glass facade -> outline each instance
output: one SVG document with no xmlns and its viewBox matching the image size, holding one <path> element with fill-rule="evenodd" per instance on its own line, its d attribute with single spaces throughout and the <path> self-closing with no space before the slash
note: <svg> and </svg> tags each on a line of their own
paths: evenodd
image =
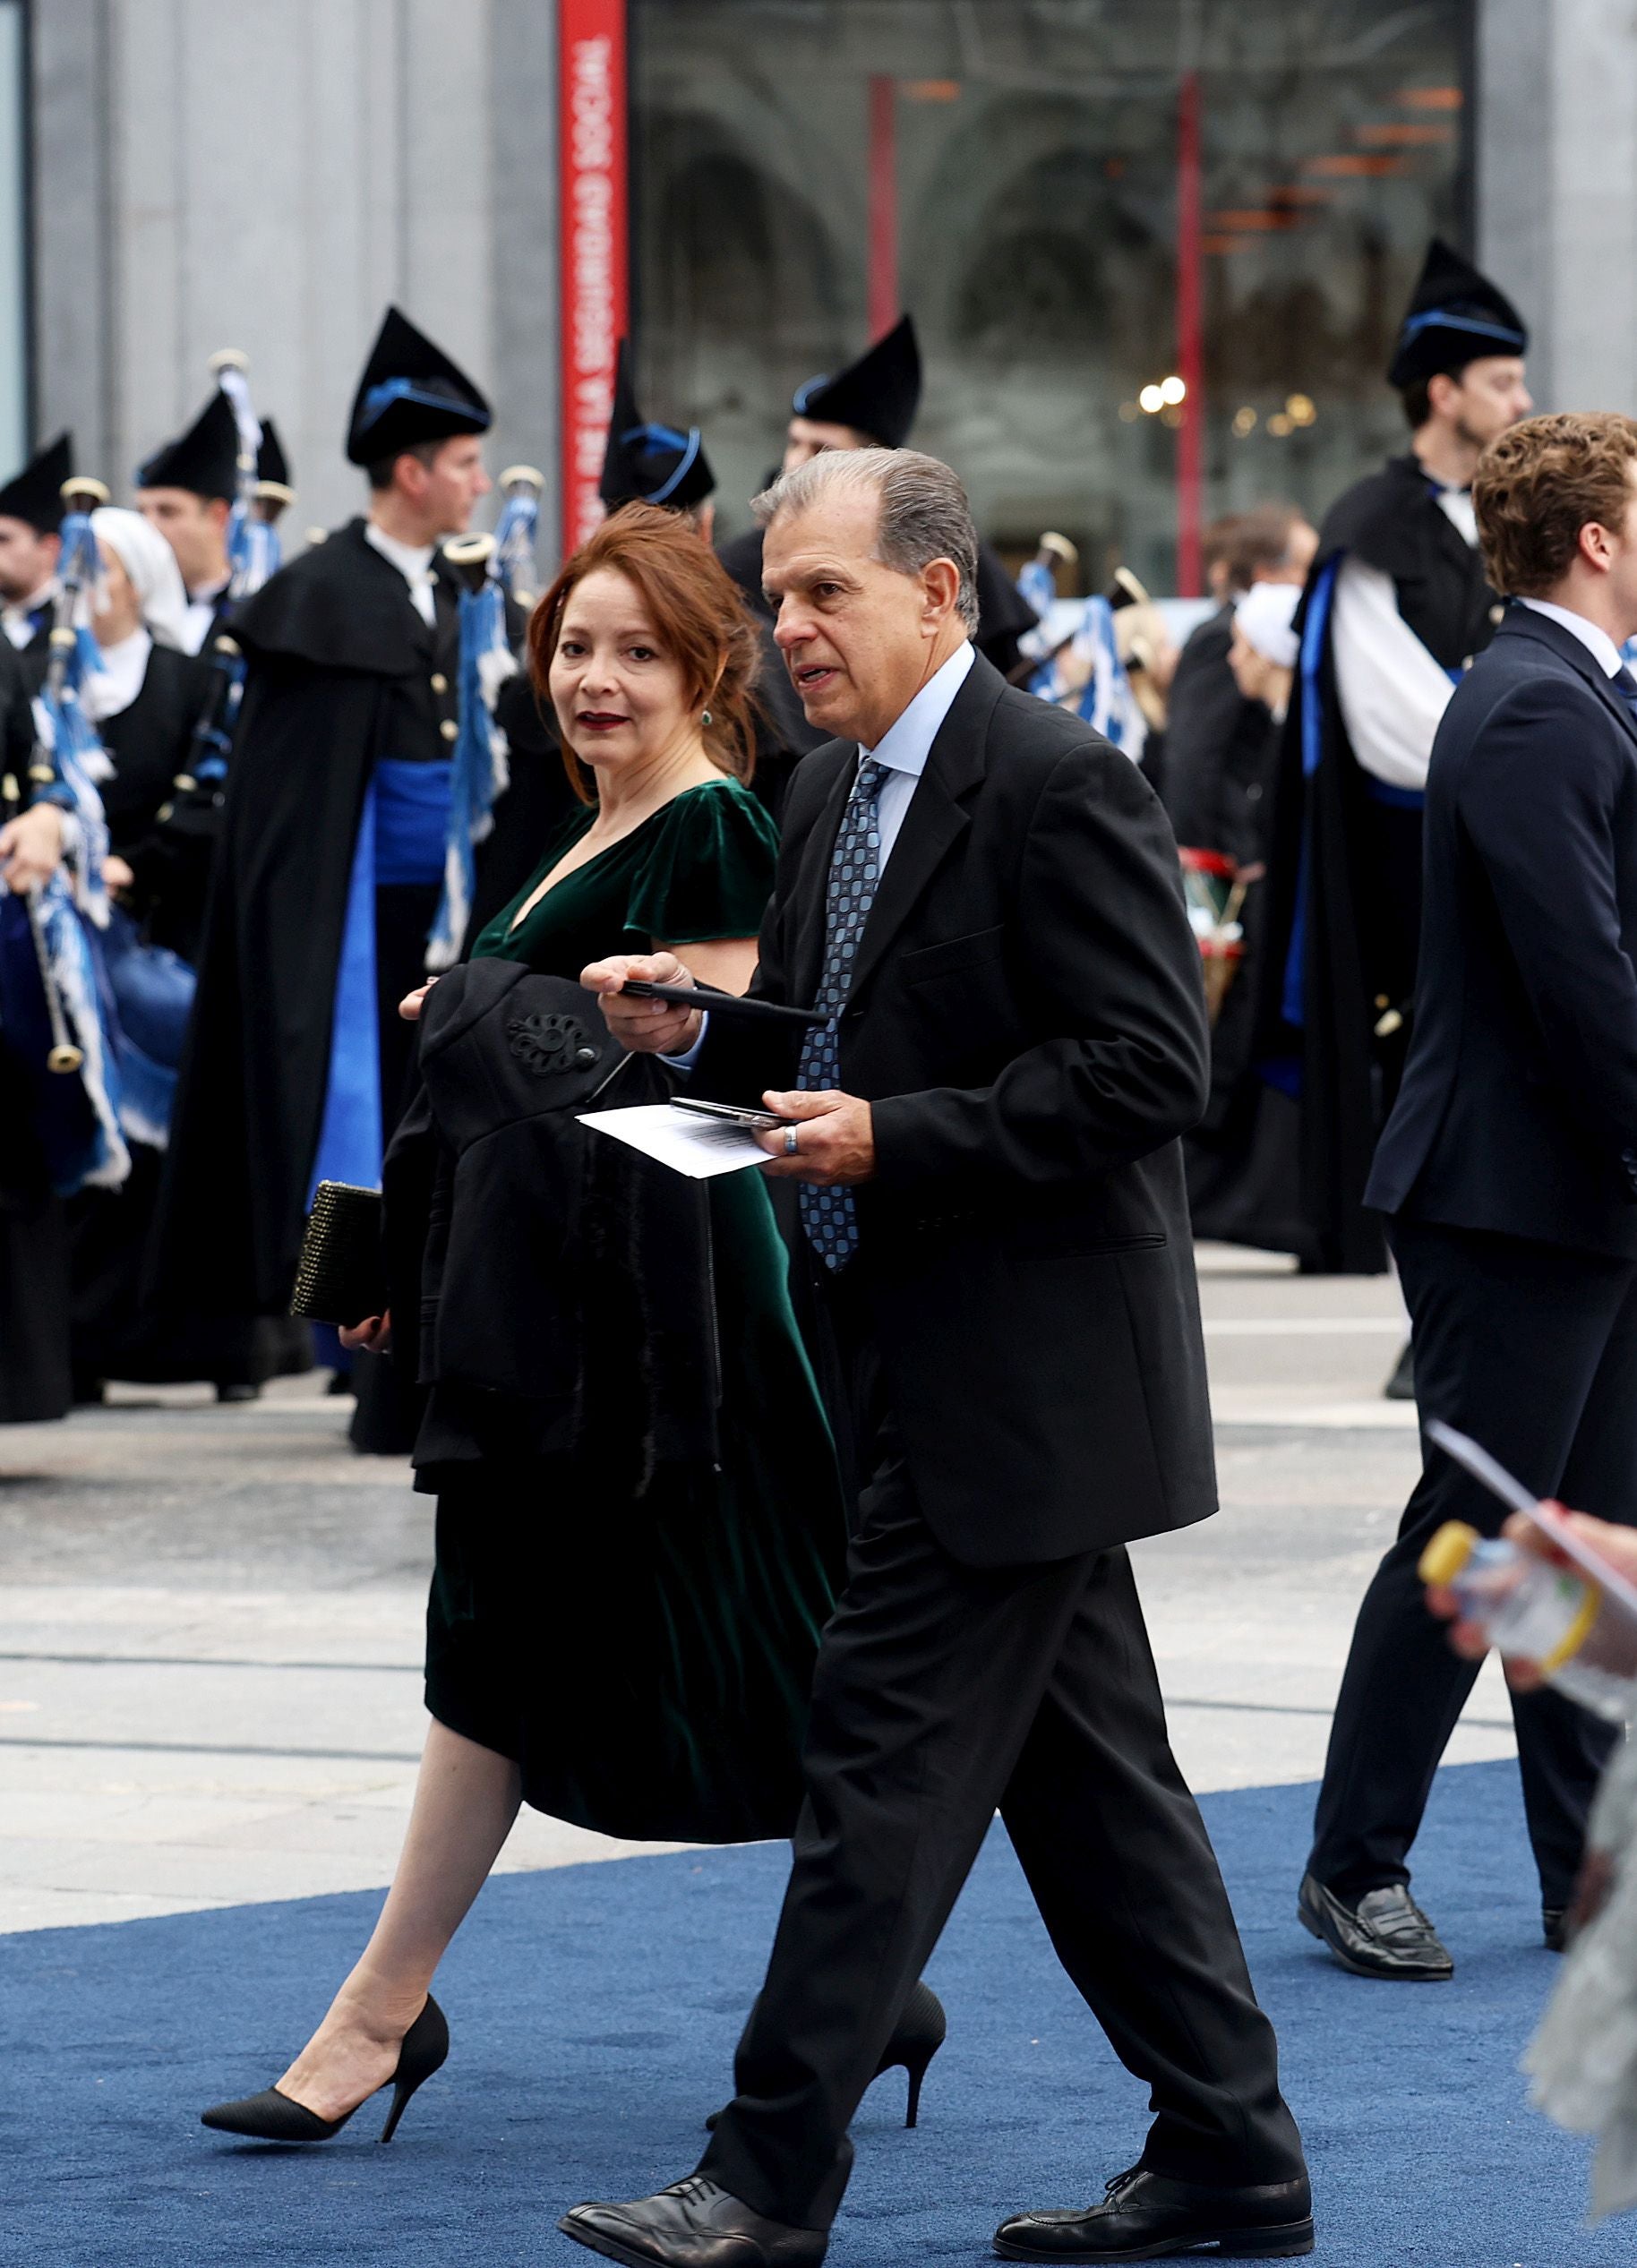
<svg viewBox="0 0 1637 2268">
<path fill-rule="evenodd" d="M 927 370 L 916 442 L 953 463 L 967 481 L 984 533 L 1016 558 L 1051 526 L 1074 538 L 1092 587 L 1122 561 L 1161 592 L 1187 575 L 1189 525 L 1261 499 L 1289 495 L 1314 512 L 1402 440 L 1402 415 L 1383 380 L 1393 333 L 1431 232 L 1466 237 L 1467 0 L 632 0 L 633 318 L 645 412 L 705 429 L 724 533 L 746 524 L 746 500 L 777 458 L 792 389 L 854 355 L 900 304 L 915 315 Z"/>
</svg>

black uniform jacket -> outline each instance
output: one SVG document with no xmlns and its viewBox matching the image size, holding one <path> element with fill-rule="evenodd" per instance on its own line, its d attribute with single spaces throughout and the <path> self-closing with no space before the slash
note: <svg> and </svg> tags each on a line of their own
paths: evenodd
<svg viewBox="0 0 1637 2268">
<path fill-rule="evenodd" d="M 860 1257 L 892 1401 L 922 1511 L 945 1547 L 973 1566 L 1041 1562 L 1192 1523 L 1215 1509 L 1210 1413 L 1178 1137 L 1200 1116 L 1207 1088 L 1206 1033 L 1197 950 L 1184 910 L 1175 845 L 1162 810 L 1137 767 L 1078 720 L 1011 689 L 979 657 L 938 734 L 866 922 L 841 1028 L 841 1083 L 872 1102 L 878 1174 L 859 1190 Z M 810 1005 L 820 977 L 831 850 L 855 770 L 856 747 L 835 741 L 802 761 L 792 792 L 754 992 L 785 1004 Z M 794 1083 L 799 1048 L 716 1018 L 694 1076 L 697 1091 L 738 1101 Z"/>
<path fill-rule="evenodd" d="M 1265 854 L 1273 739 L 1267 706 L 1241 695 L 1229 663 L 1234 609 L 1229 603 L 1195 628 L 1182 649 L 1169 697 L 1166 738 L 1166 800 L 1178 843 L 1247 864 L 1260 860 Z"/>
<path fill-rule="evenodd" d="M 187 776 L 193 730 L 211 689 L 208 665 L 176 650 L 155 646 L 135 700 L 97 727 L 116 770 L 100 789 L 113 851 L 126 860 L 135 877 L 129 906 L 150 939 L 193 961 L 197 954 L 214 849 L 220 825 L 220 790 L 178 791 L 176 779 Z"/>
<path fill-rule="evenodd" d="M 1452 698 L 1435 742 L 1426 804 L 1427 881 L 1416 1025 L 1400 1095 L 1377 1152 L 1367 1201 L 1387 1212 L 1627 1257 L 1637 1255 L 1637 723 L 1593 655 L 1562 625 L 1516 605 Z"/>
<path fill-rule="evenodd" d="M 419 618 L 400 573 L 368 543 L 359 518 L 281 569 L 238 613 L 233 629 L 249 663 L 201 953 L 199 989 L 168 1153 L 160 1288 L 186 1304 L 217 1313 L 282 1313 L 289 1296 L 327 1084 L 333 1000 L 359 813 L 376 758 L 427 761 L 448 754 L 456 716 L 458 644 L 454 597 L 441 569 L 435 627 Z M 527 846 L 511 850 L 513 789 L 496 804 L 494 832 L 479 850 L 478 895 L 484 904 L 484 862 L 498 854 L 527 873 L 541 854 L 533 806 L 523 814 Z M 534 771 L 561 781 L 560 760 L 536 724 L 536 744 L 513 740 L 514 779 Z M 521 698 L 502 721 L 529 726 L 533 706 Z M 384 983 L 415 976 L 415 969 L 382 972 Z"/>
</svg>

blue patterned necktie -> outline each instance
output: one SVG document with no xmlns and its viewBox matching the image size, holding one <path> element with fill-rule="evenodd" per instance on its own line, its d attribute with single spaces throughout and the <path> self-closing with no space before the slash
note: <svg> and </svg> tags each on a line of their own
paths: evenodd
<svg viewBox="0 0 1637 2268">
<path fill-rule="evenodd" d="M 828 1019 L 822 1026 L 810 1026 L 804 1040 L 797 1080 L 799 1091 L 836 1089 L 840 1074 L 839 1019 L 850 989 L 856 949 L 879 882 L 880 848 L 878 797 L 888 768 L 870 757 L 861 761 L 836 838 L 827 891 L 825 954 L 815 1005 Z M 859 1242 L 854 1194 L 849 1187 L 822 1188 L 802 1183 L 799 1192 L 801 1220 L 807 1238 L 830 1271 L 839 1272 L 853 1256 Z"/>
</svg>

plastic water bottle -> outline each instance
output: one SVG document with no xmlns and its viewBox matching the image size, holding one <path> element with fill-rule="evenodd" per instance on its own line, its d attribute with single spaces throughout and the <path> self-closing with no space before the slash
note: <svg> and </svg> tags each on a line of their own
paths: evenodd
<svg viewBox="0 0 1637 2268">
<path fill-rule="evenodd" d="M 1504 1656 L 1531 1661 L 1553 1687 L 1606 1719 L 1624 1725 L 1637 1710 L 1637 1629 L 1626 1609 L 1581 1572 L 1523 1552 L 1504 1539 L 1487 1540 L 1465 1522 L 1448 1522 L 1430 1539 L 1418 1567 L 1422 1582 L 1450 1589 L 1459 1603 L 1461 1618 L 1478 1626 Z"/>
</svg>

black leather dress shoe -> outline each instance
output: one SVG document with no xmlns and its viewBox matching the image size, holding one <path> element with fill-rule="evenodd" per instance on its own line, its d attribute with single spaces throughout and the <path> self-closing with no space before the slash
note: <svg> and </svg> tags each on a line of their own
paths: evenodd
<svg viewBox="0 0 1637 2268">
<path fill-rule="evenodd" d="M 1566 1950 L 1568 1939 L 1567 1926 L 1567 1912 L 1565 1908 L 1542 1905 L 1542 1917 L 1544 1941 L 1547 1950 L 1561 1954 Z"/>
<path fill-rule="evenodd" d="M 1256 2187 L 1218 2188 L 1182 2182 L 1136 2167 L 1110 2180 L 1102 2204 L 1080 2211 L 1049 2211 L 1024 2213 L 1002 2224 L 994 2239 L 994 2251 L 1006 2258 L 1053 2263 L 1135 2261 L 1158 2258 L 1214 2247 L 1224 2258 L 1295 2257 L 1313 2253 L 1315 2239 L 1309 2185 L 1306 2178 Z"/>
<path fill-rule="evenodd" d="M 1403 1981 L 1449 1981 L 1453 1975 L 1453 1960 L 1436 1937 L 1432 1924 L 1412 1900 L 1406 1886 L 1395 1885 L 1368 1892 L 1355 1904 L 1347 1904 L 1309 1874 L 1303 1879 L 1298 1896 L 1298 1918 L 1312 1935 L 1324 1940 L 1343 1966 L 1362 1976 Z"/>
<path fill-rule="evenodd" d="M 651 2196 L 627 2204 L 582 2204 L 560 2219 L 559 2229 L 595 2251 L 633 2268 L 817 2268 L 827 2251 L 827 2233 L 790 2227 L 762 2216 L 706 2176 L 692 2175 Z"/>
</svg>

